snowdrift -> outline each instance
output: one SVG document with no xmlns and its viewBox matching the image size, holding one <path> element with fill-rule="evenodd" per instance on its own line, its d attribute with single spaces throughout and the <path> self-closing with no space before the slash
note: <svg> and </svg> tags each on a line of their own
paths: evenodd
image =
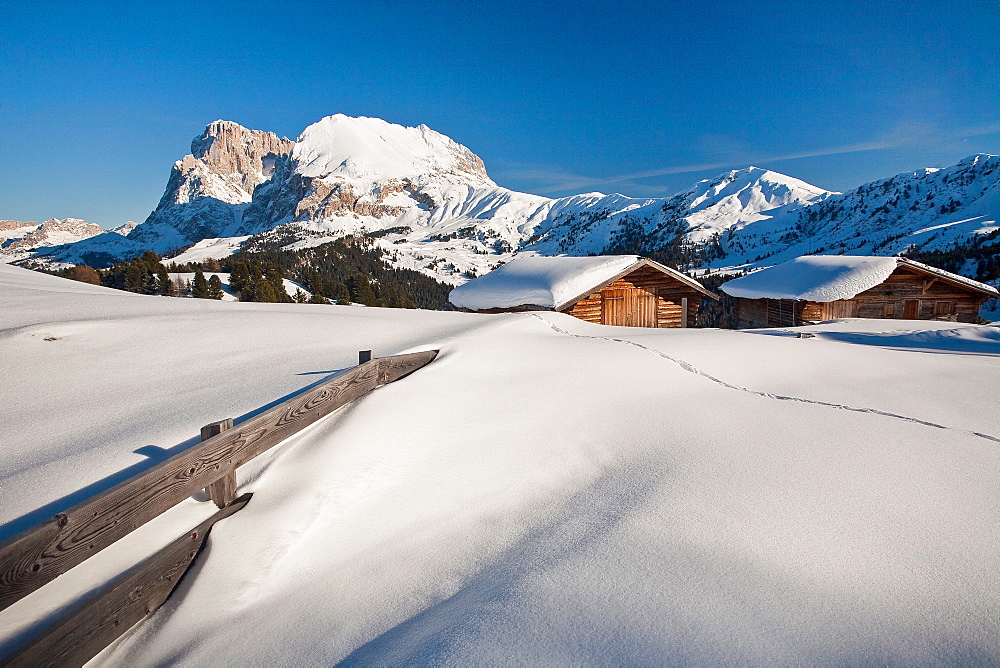
<svg viewBox="0 0 1000 668">
<path fill-rule="evenodd" d="M 808 328 L 817 337 L 799 340 L 792 331 L 644 330 L 596 326 L 554 313 L 493 316 L 315 305 L 241 304 L 130 295 L 0 266 L 0 368 L 5 419 L 0 426 L 0 510 L 5 531 L 44 506 L 51 511 L 80 490 L 105 485 L 118 471 L 194 441 L 199 425 L 230 415 L 238 418 L 353 363 L 360 348 L 387 354 L 434 347 L 443 352 L 418 374 L 376 391 L 297 435 L 240 474 L 240 491 L 254 491 L 250 506 L 216 526 L 194 569 L 165 607 L 96 658 L 95 665 L 426 664 L 992 663 L 1000 660 L 1000 551 L 997 533 L 1000 429 L 994 403 L 1000 386 L 999 328 L 899 321 L 840 321 Z M 38 604 L 19 603 L 0 614 L 0 642 L 106 573 L 62 576 Z M 115 554 L 105 571 L 120 568 L 212 506 L 193 497 Z"/>
</svg>

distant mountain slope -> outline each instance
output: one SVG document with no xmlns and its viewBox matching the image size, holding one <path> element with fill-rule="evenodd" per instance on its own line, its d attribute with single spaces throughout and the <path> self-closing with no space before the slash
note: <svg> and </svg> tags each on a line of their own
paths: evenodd
<svg viewBox="0 0 1000 668">
<path fill-rule="evenodd" d="M 39 224 L 35 222 L 23 222 L 8 220 L 0 221 L 0 262 L 12 262 L 29 258 L 40 250 L 78 242 L 105 233 L 101 227 L 81 219 L 66 218 L 64 219 L 51 219 Z"/>
<path fill-rule="evenodd" d="M 1000 156 L 981 154 L 965 158 L 955 165 L 942 169 L 925 169 L 901 174 L 869 183 L 843 194 L 833 194 L 812 205 L 794 209 L 785 215 L 749 225 L 732 227 L 720 238 L 727 257 L 714 261 L 715 266 L 738 265 L 745 262 L 758 263 L 766 259 L 769 264 L 801 255 L 816 253 L 837 253 L 891 255 L 913 249 L 940 250 L 998 230 L 1000 215 Z"/>
<path fill-rule="evenodd" d="M 34 262 L 84 262 L 101 266 L 151 250 L 161 254 L 198 244 L 200 255 L 222 257 L 234 251 L 246 236 L 259 235 L 294 251 L 348 236 L 366 237 L 385 250 L 392 266 L 415 270 L 454 285 L 490 270 L 519 252 L 545 254 L 643 254 L 686 270 L 723 270 L 761 266 L 809 253 L 895 254 L 912 248 L 937 249 L 970 241 L 995 229 L 1000 215 L 997 156 L 974 155 L 949 168 L 906 173 L 864 185 L 846 193 L 833 193 L 788 176 L 752 166 L 705 180 L 669 198 L 633 198 L 618 194 L 590 193 L 555 199 L 508 190 L 491 181 L 482 160 L 466 147 L 425 126 L 405 127 L 374 118 L 337 115 L 313 123 L 294 141 L 227 121 L 214 121 L 192 142 L 191 153 L 175 163 L 159 206 L 126 236 L 106 234 L 58 246 L 32 247 L 9 259 L 34 256 Z"/>
</svg>

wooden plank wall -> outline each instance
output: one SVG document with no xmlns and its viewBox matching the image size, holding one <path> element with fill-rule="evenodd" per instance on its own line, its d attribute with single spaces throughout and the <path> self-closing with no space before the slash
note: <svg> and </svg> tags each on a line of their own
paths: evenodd
<svg viewBox="0 0 1000 668">
<path fill-rule="evenodd" d="M 926 275 L 920 275 L 900 267 L 893 272 L 885 282 L 857 295 L 854 299 L 858 305 L 857 317 L 868 318 L 892 318 L 903 319 L 904 300 L 918 300 L 917 319 L 927 320 L 931 319 L 952 320 L 959 322 L 974 323 L 978 321 L 980 306 L 986 301 L 987 296 Z"/>
<path fill-rule="evenodd" d="M 586 321 L 601 324 L 625 324 L 623 323 L 606 322 L 603 312 L 603 296 L 617 290 L 636 291 L 655 296 L 656 312 L 656 327 L 678 327 L 682 326 L 681 307 L 681 299 L 688 298 L 688 311 L 687 326 L 694 326 L 699 306 L 704 295 L 675 279 L 653 269 L 643 267 L 609 285 L 600 292 L 593 293 L 580 300 L 564 312 Z M 644 320 L 642 313 L 634 315 L 636 320 Z M 638 299 L 635 301 L 637 309 L 643 301 Z"/>
<path fill-rule="evenodd" d="M 803 321 L 815 322 L 847 317 L 903 319 L 906 300 L 916 301 L 916 319 L 927 320 L 935 319 L 971 323 L 978 322 L 980 306 L 987 300 L 986 296 L 929 276 L 912 272 L 899 267 L 883 283 L 859 294 L 852 299 L 827 302 L 795 302 L 791 300 L 750 299 L 736 298 L 739 327 L 763 327 L 799 325 Z M 789 307 L 797 303 L 800 309 L 793 320 L 784 316 Z"/>
</svg>

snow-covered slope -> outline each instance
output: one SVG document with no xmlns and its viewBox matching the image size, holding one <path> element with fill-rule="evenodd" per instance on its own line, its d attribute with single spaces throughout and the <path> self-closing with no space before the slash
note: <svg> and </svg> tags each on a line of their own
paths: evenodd
<svg viewBox="0 0 1000 668">
<path fill-rule="evenodd" d="M 39 224 L 32 222 L 23 223 L 16 221 L 0 221 L 0 262 L 12 262 L 28 258 L 39 252 L 47 252 L 47 249 L 77 242 L 97 236 L 104 232 L 101 227 L 81 219 L 68 218 L 64 219 L 51 219 Z"/>
<path fill-rule="evenodd" d="M 465 147 L 423 125 L 416 127 L 405 127 L 374 118 L 355 118 L 337 114 L 325 118 L 307 128 L 297 140 L 292 156 L 297 165 L 296 172 L 305 177 L 348 181 L 358 186 L 368 183 L 373 184 L 395 179 L 417 180 L 445 175 L 450 183 L 470 185 L 474 187 L 492 187 L 496 185 L 489 179 L 481 159 Z"/>
<path fill-rule="evenodd" d="M 926 249 L 940 248 L 1000 229 L 1000 156 L 975 155 L 945 169 L 924 169 L 869 183 L 844 194 L 833 193 L 788 176 L 756 167 L 730 171 L 668 198 L 633 198 L 618 194 L 590 193 L 554 199 L 499 188 L 489 177 L 482 161 L 468 148 L 425 126 L 405 127 L 377 119 L 336 114 L 309 125 L 295 142 L 227 121 L 214 121 L 192 142 L 191 153 L 175 164 L 162 199 L 148 219 L 127 234 L 130 245 L 104 236 L 77 248 L 70 246 L 40 251 L 52 261 L 69 262 L 128 257 L 148 248 L 163 253 L 211 239 L 233 239 L 262 234 L 295 248 L 350 235 L 370 236 L 391 253 L 391 262 L 456 285 L 486 272 L 521 251 L 548 255 L 641 254 L 689 269 L 764 266 L 805 254 L 893 255 L 918 244 Z"/>
<path fill-rule="evenodd" d="M 964 159 L 952 166 L 942 169 L 923 169 L 868 183 L 844 194 L 834 194 L 810 206 L 796 208 L 786 215 L 731 229 L 720 242 L 729 255 L 714 262 L 715 267 L 735 266 L 745 263 L 770 264 L 806 254 L 894 255 L 916 245 L 925 250 L 937 249 L 1000 229 L 1000 156 L 978 154 Z"/>
<path fill-rule="evenodd" d="M 1000 386 L 1000 329 L 947 323 L 852 320 L 810 327 L 811 340 L 783 331 L 643 330 L 590 325 L 559 314 L 485 315 L 329 306 L 227 303 L 132 295 L 0 265 L 0 406 L 0 516 L 6 536 L 22 517 L 39 519 L 117 481 L 116 475 L 196 442 L 200 424 L 250 412 L 356 362 L 359 348 L 388 354 L 439 347 L 442 353 L 430 366 L 335 413 L 239 471 L 240 491 L 255 492 L 248 507 L 214 527 L 205 550 L 167 605 L 96 659 L 95 665 L 497 665 L 698 665 L 993 664 L 1000 658 L 1000 553 L 996 524 L 1000 427 L 994 405 Z M 191 498 L 125 541 L 0 614 L 0 643 L 214 512 L 212 503 Z"/>
<path fill-rule="evenodd" d="M 811 202 L 828 194 L 798 180 L 754 167 L 729 173 L 669 199 L 641 199 L 597 193 L 554 199 L 503 189 L 490 180 L 482 160 L 467 148 L 425 126 L 405 127 L 373 118 L 354 118 L 337 114 L 309 126 L 295 142 L 225 121 L 216 121 L 192 142 L 192 153 L 176 163 L 161 202 L 146 221 L 127 234 L 130 241 L 161 253 L 212 238 L 230 238 L 265 233 L 301 247 L 348 235 L 370 235 L 391 252 L 396 266 L 418 270 L 455 285 L 489 270 L 522 248 L 543 254 L 568 253 L 648 252 L 691 230 L 694 239 L 711 238 L 727 226 L 739 226 L 796 203 Z M 131 254 L 135 250 L 108 239 L 107 256 Z M 73 261 L 73 248 L 48 253 L 61 262 Z M 94 248 L 86 247 L 88 256 L 95 259 Z"/>
</svg>

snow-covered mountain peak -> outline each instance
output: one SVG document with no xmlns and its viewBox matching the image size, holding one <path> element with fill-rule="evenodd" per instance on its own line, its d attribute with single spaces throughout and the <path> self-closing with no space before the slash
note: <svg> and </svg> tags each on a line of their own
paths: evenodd
<svg viewBox="0 0 1000 668">
<path fill-rule="evenodd" d="M 14 221 L 0 221 L 0 258 L 0 262 L 10 262 L 27 258 L 38 249 L 70 244 L 94 237 L 105 232 L 100 226 L 78 218 L 66 218 L 64 219 L 49 219 L 39 225 L 35 222 L 21 223 Z"/>
<path fill-rule="evenodd" d="M 834 193 L 781 173 L 753 166 L 733 170 L 711 179 L 703 180 L 668 201 L 668 209 L 683 212 L 689 226 L 692 241 L 706 241 L 715 235 L 760 219 L 768 212 L 793 204 L 809 204 L 830 196 Z"/>
<path fill-rule="evenodd" d="M 424 125 L 406 127 L 375 118 L 357 117 L 336 114 L 324 118 L 306 128 L 298 139 L 292 154 L 297 172 L 303 176 L 328 180 L 350 180 L 359 185 L 398 179 L 420 182 L 429 177 L 446 177 L 449 182 L 481 187 L 496 187 L 495 183 L 489 178 L 482 160 L 466 147 Z"/>
<path fill-rule="evenodd" d="M 744 205 L 749 203 L 749 199 L 755 194 L 766 203 L 768 209 L 795 201 L 809 201 L 831 194 L 831 192 L 792 177 L 773 171 L 753 166 L 731 171 L 716 177 L 698 182 L 689 190 L 691 207 L 704 208 L 716 205 L 726 197 L 743 195 Z"/>
</svg>

